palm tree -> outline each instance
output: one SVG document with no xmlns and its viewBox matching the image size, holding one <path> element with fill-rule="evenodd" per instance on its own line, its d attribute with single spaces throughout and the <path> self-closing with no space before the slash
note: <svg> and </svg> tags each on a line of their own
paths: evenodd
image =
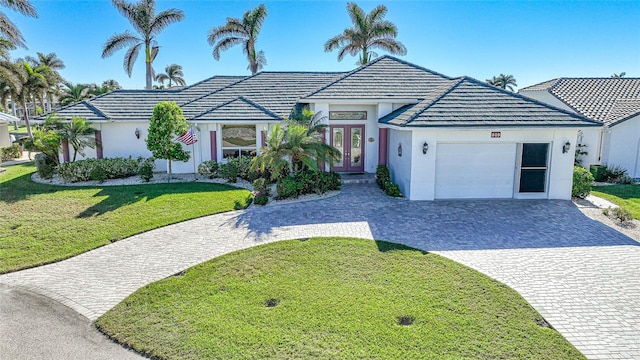
<svg viewBox="0 0 640 360">
<path fill-rule="evenodd" d="M 104 80 L 101 86 L 105 91 L 106 89 L 105 93 L 108 92 L 116 90 L 122 89 L 122 88 L 119 83 L 115 80 L 113 79 Z"/>
<path fill-rule="evenodd" d="M 117 51 L 128 47 L 128 49 L 125 55 L 123 67 L 128 76 L 131 77 L 132 70 L 141 48 L 144 46 L 145 51 L 146 73 L 146 90 L 152 89 L 153 70 L 152 63 L 157 55 L 159 48 L 156 44 L 156 36 L 169 25 L 180 21 L 184 19 L 184 13 L 180 10 L 174 8 L 162 11 L 156 15 L 155 12 L 155 0 L 141 0 L 136 3 L 129 3 L 123 0 L 112 0 L 113 5 L 124 17 L 128 19 L 138 34 L 138 37 L 126 30 L 124 33 L 116 34 L 109 38 L 103 47 L 102 58 L 109 57 Z"/>
<path fill-rule="evenodd" d="M 62 139 L 67 141 L 72 147 L 74 151 L 72 161 L 76 161 L 76 157 L 78 153 L 85 157 L 84 149 L 85 147 L 95 148 L 96 144 L 95 138 L 90 135 L 95 134 L 95 129 L 91 128 L 91 123 L 80 117 L 74 116 L 69 123 L 63 125 L 60 131 Z"/>
<path fill-rule="evenodd" d="M 355 3 L 351 2 L 347 4 L 347 10 L 354 27 L 345 29 L 342 34 L 336 36 L 330 39 L 325 43 L 324 48 L 325 52 L 330 52 L 336 49 L 340 49 L 338 56 L 338 61 L 342 60 L 346 54 L 353 56 L 360 54 L 358 64 L 363 66 L 378 56 L 378 55 L 370 49 L 378 48 L 393 54 L 406 55 L 407 51 L 404 45 L 395 39 L 398 32 L 397 28 L 392 22 L 383 19 L 388 11 L 385 5 L 379 5 L 367 14 Z"/>
<path fill-rule="evenodd" d="M 626 76 L 626 72 L 622 72 L 618 74 L 614 73 L 612 76 L 611 74 L 611 78 L 624 78 L 622 77 Z"/>
<path fill-rule="evenodd" d="M 255 46 L 258 36 L 267 14 L 267 10 L 264 4 L 260 4 L 257 8 L 245 12 L 242 19 L 234 18 L 227 18 L 226 24 L 211 29 L 207 38 L 209 45 L 214 46 L 213 53 L 214 59 L 220 60 L 220 52 L 239 44 L 243 44 L 243 52 L 247 57 L 249 63 L 248 68 L 252 74 L 256 73 L 266 65 L 266 58 L 263 51 L 256 52 Z"/>
<path fill-rule="evenodd" d="M 2 107 L 2 111 L 9 113 L 9 111 L 8 104 L 11 97 L 11 88 L 9 83 L 4 81 L 5 80 L 0 80 L 0 103 Z"/>
<path fill-rule="evenodd" d="M 3 12 L 0 12 L 0 35 L 3 41 L 7 41 L 16 46 L 26 48 L 24 37 L 17 27 L 9 19 Z M 29 0 L 2 0 L 0 3 L 2 6 L 18 12 L 26 16 L 37 18 L 38 16 L 37 11 L 33 5 L 31 4 Z"/>
<path fill-rule="evenodd" d="M 29 113 L 27 103 L 33 99 L 34 94 L 41 94 L 42 90 L 48 86 L 45 78 L 42 74 L 43 67 L 34 69 L 25 61 L 20 61 L 12 62 L 3 60 L 0 64 L 0 81 L 3 81 L 11 90 L 11 96 L 14 101 L 18 102 L 24 111 L 24 119 L 26 124 L 28 137 L 33 138 L 29 118 Z"/>
<path fill-rule="evenodd" d="M 59 94 L 61 91 L 61 85 L 64 81 L 63 77 L 59 74 L 58 70 L 61 70 L 65 68 L 64 62 L 58 58 L 56 53 L 45 54 L 38 51 L 36 59 L 30 56 L 24 58 L 34 67 L 45 66 L 51 71 L 47 71 L 45 75 L 49 87 L 46 92 L 49 107 L 44 109 L 46 111 L 51 111 L 53 104 L 53 96 Z"/>
<path fill-rule="evenodd" d="M 186 83 L 184 79 L 184 75 L 182 70 L 182 66 L 176 64 L 172 64 L 165 67 L 165 73 L 160 73 L 155 76 L 155 81 L 157 81 L 164 86 L 164 81 L 168 79 L 168 88 L 172 88 L 172 83 L 174 83 L 178 86 L 186 86 Z"/>
<path fill-rule="evenodd" d="M 65 87 L 61 96 L 59 100 L 61 105 L 64 106 L 72 104 L 92 97 L 93 95 L 91 93 L 92 87 L 87 84 L 79 84 L 75 85 L 69 81 L 64 84 Z"/>
<path fill-rule="evenodd" d="M 506 75 L 501 73 L 500 75 L 492 77 L 492 79 L 488 79 L 485 81 L 489 84 L 506 90 L 507 89 L 510 91 L 514 92 L 514 87 L 512 86 L 517 86 L 516 79 L 511 75 Z"/>
</svg>

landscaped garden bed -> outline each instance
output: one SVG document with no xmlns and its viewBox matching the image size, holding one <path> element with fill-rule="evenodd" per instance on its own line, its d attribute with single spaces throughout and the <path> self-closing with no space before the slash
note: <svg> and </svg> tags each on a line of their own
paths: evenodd
<svg viewBox="0 0 640 360">
<path fill-rule="evenodd" d="M 162 359 L 307 358 L 363 358 L 396 359 L 433 358 L 583 359 L 582 355 L 544 320 L 516 291 L 471 269 L 437 255 L 385 242 L 342 238 L 314 238 L 273 243 L 227 254 L 140 289 L 97 320 L 96 325 L 110 337 L 149 356 Z"/>
<path fill-rule="evenodd" d="M 629 210 L 634 218 L 640 220 L 640 184 L 636 184 L 634 185 L 620 185 L 594 186 L 592 189 L 592 194 L 610 201 L 619 206 Z"/>
<path fill-rule="evenodd" d="M 190 219 L 246 207 L 251 203 L 250 191 L 220 184 L 194 182 L 117 186 L 68 187 L 35 183 L 30 179 L 36 168 L 31 164 L 7 166 L 7 171 L 0 174 L 0 274 L 62 260 L 145 231 Z"/>
</svg>

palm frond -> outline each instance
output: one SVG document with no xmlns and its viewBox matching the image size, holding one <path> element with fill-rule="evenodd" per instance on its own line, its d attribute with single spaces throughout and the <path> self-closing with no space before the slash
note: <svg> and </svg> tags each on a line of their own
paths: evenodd
<svg viewBox="0 0 640 360">
<path fill-rule="evenodd" d="M 213 55 L 214 59 L 219 60 L 220 58 L 220 52 L 228 49 L 236 45 L 243 43 L 246 39 L 235 37 L 229 37 L 222 40 L 216 44 L 213 51 Z"/>
<path fill-rule="evenodd" d="M 372 24 L 381 21 L 386 15 L 388 10 L 386 6 L 384 5 L 379 5 L 370 11 L 367 17 L 368 22 Z"/>
<path fill-rule="evenodd" d="M 0 35 L 19 47 L 26 48 L 25 40 L 22 34 L 14 23 L 10 21 L 8 17 L 2 12 L 0 12 Z"/>
<path fill-rule="evenodd" d="M 37 18 L 38 16 L 37 10 L 35 8 L 28 0 L 0 0 L 0 5 L 4 7 L 9 8 L 22 14 L 23 15 L 32 17 Z"/>
<path fill-rule="evenodd" d="M 163 10 L 154 18 L 150 25 L 149 29 L 152 34 L 158 34 L 169 25 L 175 23 L 179 22 L 183 20 L 185 16 L 183 11 L 178 9 L 173 8 L 171 9 Z"/>
<path fill-rule="evenodd" d="M 103 47 L 102 58 L 108 57 L 112 55 L 116 52 L 122 49 L 133 46 L 137 43 L 142 43 L 143 40 L 135 36 L 127 31 L 120 34 L 116 34 L 109 38 Z"/>
<path fill-rule="evenodd" d="M 406 47 L 400 42 L 394 39 L 388 38 L 384 38 L 382 39 L 377 39 L 371 42 L 369 46 L 372 48 L 379 48 L 383 50 L 387 51 L 393 54 L 406 55 L 407 51 Z"/>
<path fill-rule="evenodd" d="M 326 52 L 330 52 L 342 46 L 343 43 L 347 41 L 346 36 L 345 38 L 344 34 L 340 34 L 340 35 L 335 36 L 327 41 L 324 45 L 324 51 Z"/>
<path fill-rule="evenodd" d="M 130 78 L 133 70 L 133 67 L 138 56 L 140 50 L 143 45 L 143 43 L 139 43 L 129 48 L 126 53 L 124 58 L 123 67 L 123 68 Z"/>
<path fill-rule="evenodd" d="M 237 37 L 247 39 L 249 36 L 241 25 L 228 23 L 222 26 L 212 28 L 209 32 L 207 39 L 208 43 L 212 46 L 219 40 L 229 37 Z"/>
<path fill-rule="evenodd" d="M 351 2 L 347 4 L 347 11 L 350 18 L 352 22 L 356 29 L 361 30 L 365 30 L 367 27 L 366 20 L 367 22 L 367 16 L 362 9 L 355 3 Z"/>
</svg>

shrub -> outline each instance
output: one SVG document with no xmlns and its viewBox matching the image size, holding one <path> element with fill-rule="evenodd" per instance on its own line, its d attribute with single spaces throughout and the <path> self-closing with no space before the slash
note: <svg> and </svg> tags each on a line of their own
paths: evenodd
<svg viewBox="0 0 640 360">
<path fill-rule="evenodd" d="M 19 145 L 17 144 L 13 144 L 12 146 L 0 148 L 0 161 L 6 161 L 14 159 L 19 158 L 22 156 L 22 151 Z"/>
<path fill-rule="evenodd" d="M 382 188 L 385 182 L 390 181 L 390 173 L 388 167 L 384 165 L 378 165 L 376 169 L 376 183 Z"/>
<path fill-rule="evenodd" d="M 198 171 L 199 175 L 206 176 L 207 176 L 211 179 L 215 178 L 219 176 L 220 164 L 213 160 L 209 160 L 201 163 L 198 167 Z"/>
<path fill-rule="evenodd" d="M 145 159 L 141 157 L 137 159 L 140 164 L 139 166 L 138 174 L 144 182 L 148 182 L 154 177 L 153 172 L 155 168 L 155 158 L 151 157 Z"/>
<path fill-rule="evenodd" d="M 262 194 L 262 195 L 255 196 L 254 200 L 254 204 L 263 206 L 267 204 L 269 200 L 269 197 L 266 195 Z"/>
<path fill-rule="evenodd" d="M 400 189 L 398 185 L 390 181 L 389 181 L 384 184 L 384 191 L 385 191 L 387 195 L 394 197 L 401 197 L 402 195 Z"/>
<path fill-rule="evenodd" d="M 231 183 L 233 183 L 237 182 L 238 172 L 238 170 L 236 162 L 234 162 L 230 161 L 226 163 L 221 165 L 220 168 L 219 173 L 221 177 Z"/>
<path fill-rule="evenodd" d="M 616 165 L 605 165 L 604 176 L 603 176 L 605 181 L 611 183 L 630 184 L 634 181 L 629 177 L 626 169 L 620 166 Z"/>
<path fill-rule="evenodd" d="M 617 207 L 619 208 L 616 208 L 611 211 L 613 218 L 617 220 L 621 223 L 624 224 L 632 220 L 633 218 L 631 211 L 627 209 L 622 207 Z"/>
<path fill-rule="evenodd" d="M 230 164 L 237 169 L 237 176 L 245 180 L 252 181 L 249 174 L 254 172 L 251 166 L 252 158 L 248 156 L 240 156 L 236 158 L 229 158 L 226 164 Z"/>
<path fill-rule="evenodd" d="M 589 171 L 584 168 L 578 166 L 574 166 L 573 178 L 572 197 L 585 198 L 589 195 L 594 179 L 593 175 Z"/>
<path fill-rule="evenodd" d="M 295 176 L 289 176 L 279 180 L 277 184 L 277 191 L 279 199 L 292 198 L 296 198 L 303 193 L 304 188 L 304 184 L 296 180 Z"/>
<path fill-rule="evenodd" d="M 43 179 L 50 179 L 53 177 L 55 170 L 55 162 L 51 161 L 50 157 L 44 154 L 40 153 L 35 155 L 34 160 L 35 158 L 35 163 L 38 175 Z"/>
<path fill-rule="evenodd" d="M 60 164 L 58 168 L 58 172 L 61 178 L 66 182 L 76 182 L 93 180 L 102 181 L 109 179 L 124 178 L 137 175 L 139 174 L 141 164 L 144 160 L 140 158 L 136 160 L 131 158 L 112 158 L 96 159 L 91 158 L 73 162 Z"/>
<path fill-rule="evenodd" d="M 264 195 L 268 196 L 270 192 L 270 187 L 268 183 L 265 178 L 259 178 L 253 181 L 253 186 L 254 192 L 255 192 L 260 195 Z"/>
</svg>

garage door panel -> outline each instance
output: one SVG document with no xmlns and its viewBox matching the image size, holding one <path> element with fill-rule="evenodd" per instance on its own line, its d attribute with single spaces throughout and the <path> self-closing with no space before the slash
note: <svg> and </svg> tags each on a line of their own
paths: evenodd
<svg viewBox="0 0 640 360">
<path fill-rule="evenodd" d="M 514 185 L 516 153 L 516 144 L 438 144 L 436 166 L 436 186 L 435 197 L 440 199 L 455 198 L 512 198 Z"/>
</svg>

